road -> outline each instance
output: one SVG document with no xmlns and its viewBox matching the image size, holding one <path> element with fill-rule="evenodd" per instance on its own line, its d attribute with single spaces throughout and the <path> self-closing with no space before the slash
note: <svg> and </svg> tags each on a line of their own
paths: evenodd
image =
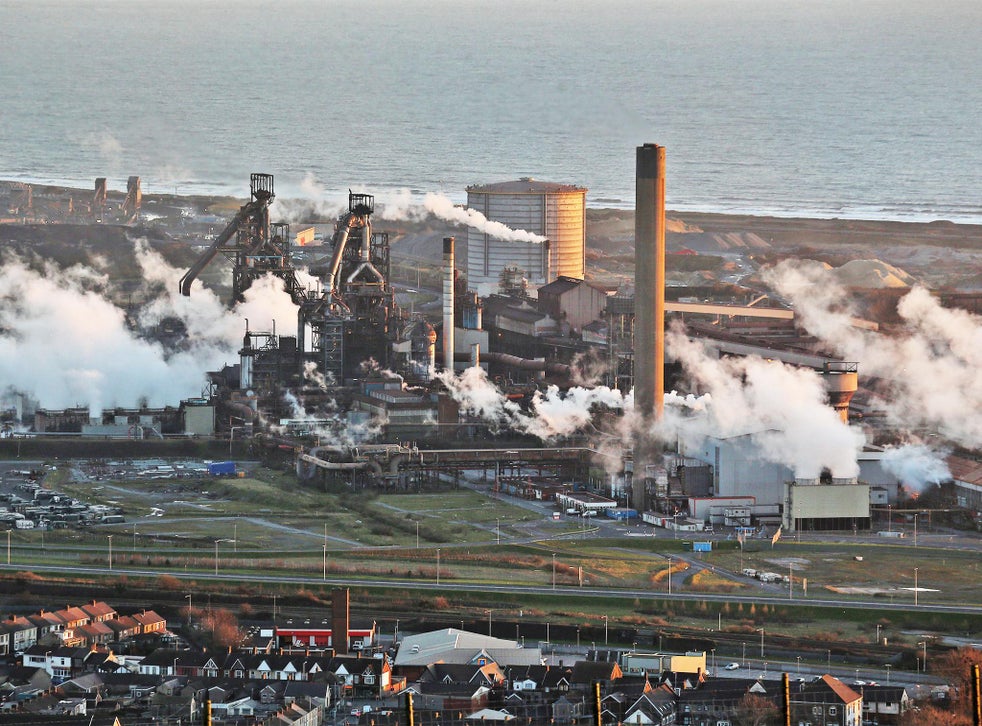
<svg viewBox="0 0 982 726">
<path fill-rule="evenodd" d="M 621 599 L 655 598 L 662 599 L 670 598 L 682 601 L 757 604 L 763 601 L 789 602 L 781 598 L 703 593 L 679 593 L 653 592 L 647 589 L 620 589 L 587 587 L 539 586 L 512 584 L 465 583 L 457 581 L 436 583 L 384 578 L 324 577 L 297 575 L 273 575 L 212 572 L 204 570 L 189 571 L 137 568 L 116 565 L 112 571 L 116 576 L 157 577 L 166 574 L 181 579 L 200 581 L 242 583 L 245 578 L 254 583 L 285 584 L 308 586 L 320 584 L 336 587 L 363 587 L 443 593 L 450 589 L 461 592 L 494 593 L 513 595 L 570 595 L 578 598 Z M 808 597 L 800 601 L 812 607 L 833 607 L 867 609 L 885 611 L 910 611 L 910 603 L 893 603 Z M 105 568 L 80 565 L 52 565 L 30 564 L 29 568 L 35 572 L 70 574 L 107 575 Z M 982 605 L 960 605 L 922 604 L 917 607 L 920 612 L 982 615 Z M 19 571 L 25 569 L 26 563 L 14 562 L 0 565 L 0 571 Z M 239 550 L 238 557 L 244 557 L 249 553 Z"/>
</svg>

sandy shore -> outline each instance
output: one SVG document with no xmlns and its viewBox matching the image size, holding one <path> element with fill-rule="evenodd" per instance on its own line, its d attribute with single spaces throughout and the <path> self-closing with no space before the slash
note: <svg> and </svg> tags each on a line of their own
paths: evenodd
<svg viewBox="0 0 982 726">
<path fill-rule="evenodd" d="M 901 268 L 932 286 L 982 291 L 982 226 L 941 221 L 926 223 L 890 221 L 770 217 L 743 215 L 668 211 L 667 216 L 667 240 L 670 251 L 689 250 L 704 254 L 813 257 L 839 265 L 851 259 L 879 259 Z M 587 208 L 587 246 L 591 260 L 602 263 L 605 258 L 633 258 L 634 215 L 632 210 Z M 378 222 L 378 227 L 392 233 L 394 257 L 404 256 L 421 260 L 439 258 L 441 237 L 446 234 L 463 233 L 452 225 L 435 219 L 426 223 Z M 203 214 L 229 218 L 245 200 L 222 197 L 146 194 L 143 198 L 143 211 L 157 214 L 166 210 L 179 215 L 180 208 L 192 208 Z M 43 205 L 46 198 L 70 195 L 85 205 L 91 200 L 92 190 L 34 186 L 35 206 Z M 122 199 L 123 192 L 110 190 L 110 201 Z M 310 218 L 311 223 L 332 223 L 330 219 Z M 159 222 L 166 228 L 172 221 L 165 215 Z"/>
</svg>

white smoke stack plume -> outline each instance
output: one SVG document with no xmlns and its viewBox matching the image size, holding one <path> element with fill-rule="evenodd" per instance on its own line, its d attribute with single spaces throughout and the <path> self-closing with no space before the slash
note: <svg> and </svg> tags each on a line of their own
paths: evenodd
<svg viewBox="0 0 982 726">
<path fill-rule="evenodd" d="M 816 372 L 754 357 L 718 359 L 710 355 L 702 343 L 690 340 L 679 326 L 673 326 L 667 336 L 668 355 L 680 362 L 689 378 L 709 397 L 682 399 L 683 407 L 673 405 L 666 408 L 664 421 L 657 426 L 658 434 L 669 442 L 677 436 L 695 445 L 705 436 L 723 437 L 749 434 L 764 459 L 790 466 L 798 477 L 817 478 L 826 467 L 836 477 L 856 477 L 859 472 L 857 456 L 864 442 L 861 432 L 846 425 L 827 404 L 824 383 Z M 665 403 L 679 404 L 678 396 L 668 396 Z"/>
<path fill-rule="evenodd" d="M 465 412 L 479 417 L 491 425 L 494 430 L 505 428 L 533 435 L 547 442 L 569 436 L 583 429 L 591 423 L 596 407 L 619 409 L 624 408 L 624 400 L 619 391 L 602 387 L 591 389 L 575 387 L 563 393 L 555 386 L 550 386 L 545 393 L 537 392 L 533 397 L 530 413 L 526 413 L 488 380 L 485 371 L 479 367 L 469 367 L 456 376 L 446 370 L 437 375 Z"/>
<path fill-rule="evenodd" d="M 145 277 L 145 291 L 154 296 L 135 316 L 139 324 L 151 327 L 169 315 L 181 319 L 188 333 L 181 348 L 172 351 L 144 337 L 127 325 L 127 314 L 107 297 L 105 276 L 88 266 L 78 265 L 63 270 L 50 262 L 31 266 L 21 258 L 9 257 L 0 270 L 0 337 L 0 378 L 9 389 L 29 394 L 43 408 L 89 407 L 93 416 L 99 416 L 105 407 L 147 405 L 154 407 L 173 405 L 185 398 L 201 396 L 206 374 L 234 357 L 241 341 L 242 317 L 267 321 L 272 313 L 294 321 L 297 314 L 280 282 L 262 281 L 248 292 L 246 302 L 229 312 L 216 297 L 199 288 L 193 300 L 177 295 L 175 282 L 183 272 L 171 267 L 142 241 L 135 241 L 135 257 Z"/>
<path fill-rule="evenodd" d="M 403 220 L 419 222 L 431 217 L 472 228 L 497 239 L 508 241 L 542 244 L 547 241 L 545 237 L 525 230 L 513 229 L 500 222 L 489 220 L 478 211 L 456 205 L 451 199 L 441 194 L 429 193 L 424 195 L 422 201 L 404 189 L 398 193 L 376 195 L 377 215 L 380 219 L 395 221 Z"/>
<path fill-rule="evenodd" d="M 858 329 L 851 326 L 852 311 L 845 302 L 849 297 L 826 268 L 816 263 L 797 261 L 782 263 L 765 272 L 765 280 L 779 293 L 791 300 L 800 321 L 808 331 L 847 360 L 858 361 L 864 375 L 879 377 L 890 389 L 877 404 L 885 410 L 893 423 L 902 429 L 929 426 L 954 442 L 973 449 L 982 439 L 982 318 L 964 311 L 944 309 L 923 287 L 915 287 L 900 300 L 897 310 L 904 321 L 903 329 L 887 335 Z"/>
<path fill-rule="evenodd" d="M 896 477 L 904 487 L 919 493 L 924 491 L 929 486 L 951 480 L 951 473 L 942 455 L 923 444 L 909 444 L 888 448 L 885 452 L 881 462 L 884 469 Z"/>
</svg>

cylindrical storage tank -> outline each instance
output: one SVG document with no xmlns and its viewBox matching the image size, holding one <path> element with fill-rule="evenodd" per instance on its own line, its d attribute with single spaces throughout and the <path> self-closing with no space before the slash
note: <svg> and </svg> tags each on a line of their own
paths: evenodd
<svg viewBox="0 0 982 726">
<path fill-rule="evenodd" d="M 545 242 L 511 240 L 495 237 L 475 228 L 469 228 L 467 234 L 467 270 L 468 286 L 484 296 L 497 291 L 502 271 L 507 267 L 518 267 L 534 289 L 561 276 L 583 279 L 585 274 L 585 251 L 586 241 L 585 204 L 586 188 L 524 178 L 515 181 L 468 187 L 467 206 L 492 221 L 501 223 L 513 230 L 523 230 L 545 238 Z"/>
</svg>

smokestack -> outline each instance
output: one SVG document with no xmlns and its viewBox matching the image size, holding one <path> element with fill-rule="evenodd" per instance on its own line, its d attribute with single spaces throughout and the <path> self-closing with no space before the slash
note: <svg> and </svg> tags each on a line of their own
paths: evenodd
<svg viewBox="0 0 982 726">
<path fill-rule="evenodd" d="M 333 591 L 332 596 L 332 643 L 335 653 L 339 655 L 347 655 L 349 651 L 349 639 L 350 619 L 349 615 L 350 599 L 350 592 L 348 588 L 341 588 Z"/>
<path fill-rule="evenodd" d="M 454 368 L 454 275 L 455 271 L 454 248 L 455 237 L 444 237 L 443 242 L 443 265 L 444 269 L 443 290 L 443 358 L 444 368 L 452 372 Z"/>
<path fill-rule="evenodd" d="M 647 508 L 644 480 L 648 465 L 654 462 L 654 443 L 647 431 L 653 422 L 662 417 L 664 394 L 665 228 L 665 148 L 654 144 L 646 144 L 636 149 L 635 283 L 634 395 L 636 407 L 640 415 L 640 431 L 635 443 L 633 485 L 634 507 L 643 513 Z"/>
</svg>

